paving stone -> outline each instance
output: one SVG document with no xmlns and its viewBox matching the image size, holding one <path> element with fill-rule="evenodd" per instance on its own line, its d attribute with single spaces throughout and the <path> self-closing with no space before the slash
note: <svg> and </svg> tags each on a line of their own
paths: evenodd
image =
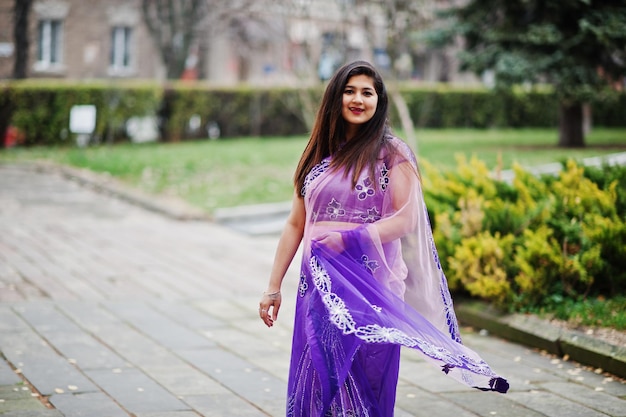
<svg viewBox="0 0 626 417">
<path fill-rule="evenodd" d="M 396 406 L 394 410 L 394 417 L 414 417 L 416 416 L 415 412 L 412 412 L 406 411 Z"/>
<path fill-rule="evenodd" d="M 64 287 L 63 283 L 48 275 L 41 265 L 33 263 L 24 253 L 28 253 L 28 248 L 23 248 L 10 259 L 13 268 L 27 281 L 37 286 L 44 294 L 53 299 L 71 299 L 75 297 L 73 293 Z M 14 244 L 17 242 L 11 242 Z"/>
<path fill-rule="evenodd" d="M 261 340 L 253 332 L 231 328 L 216 329 L 211 333 L 214 341 L 233 350 L 243 357 L 264 357 L 274 355 L 282 355 L 289 354 L 290 350 L 290 343 L 286 343 L 287 340 L 291 341 L 291 336 L 284 333 L 275 336 L 279 342 L 275 345 L 269 341 L 260 344 Z M 254 325 L 260 326 L 261 324 L 255 321 Z M 261 329 L 269 333 L 270 329 Z M 280 332 L 272 332 L 275 334 Z"/>
<path fill-rule="evenodd" d="M 558 359 L 551 359 L 558 366 L 562 363 L 564 366 L 557 371 L 553 369 L 552 372 L 562 380 L 571 382 L 585 386 L 594 390 L 598 389 L 611 395 L 617 397 L 621 396 L 626 398 L 626 383 L 611 376 L 607 376 L 600 373 L 593 372 L 579 364 L 571 362 L 563 362 Z"/>
<path fill-rule="evenodd" d="M 190 410 L 190 408 L 177 398 L 142 372 L 136 369 L 124 369 L 119 372 L 113 372 L 109 370 L 95 370 L 87 371 L 87 375 L 112 398 L 126 410 L 134 414 L 148 412 L 165 412 Z"/>
<path fill-rule="evenodd" d="M 546 415 L 529 409 L 522 404 L 516 402 L 509 398 L 507 394 L 503 395 L 498 393 L 487 393 L 475 391 L 475 392 L 448 394 L 443 394 L 444 398 L 466 409 L 470 410 L 480 416 L 494 416 L 517 417 L 542 417 Z"/>
<path fill-rule="evenodd" d="M 10 401 L 28 399 L 32 399 L 34 404 L 35 408 L 43 407 L 43 404 L 32 396 L 30 388 L 22 382 L 20 382 L 15 384 L 11 385 L 0 386 L 0 399 L 4 400 L 0 405 L 5 403 L 6 401 Z"/>
<path fill-rule="evenodd" d="M 104 342 L 131 366 L 144 369 L 161 367 L 165 364 L 176 366 L 182 365 L 183 361 L 172 352 L 148 337 L 138 332 L 134 328 L 124 325 L 120 326 L 114 325 L 103 326 L 98 330 L 97 337 Z"/>
<path fill-rule="evenodd" d="M 69 331 L 79 332 L 80 330 L 76 324 L 58 311 L 53 303 L 49 301 L 42 301 L 38 303 L 21 304 L 14 307 L 14 311 L 18 314 L 38 332 L 43 333 L 55 331 L 62 331 L 71 332 Z"/>
<path fill-rule="evenodd" d="M 198 417 L 198 414 L 196 412 L 188 411 L 175 411 L 173 412 L 157 412 L 137 413 L 134 417 Z"/>
<path fill-rule="evenodd" d="M 139 331 L 151 338 L 161 345 L 169 349 L 190 349 L 203 347 L 208 348 L 214 346 L 214 343 L 201 335 L 174 321 L 143 303 L 106 303 L 107 308 L 119 317 L 130 324 Z"/>
<path fill-rule="evenodd" d="M 153 302 L 151 306 L 174 321 L 178 323 L 184 324 L 190 328 L 198 332 L 202 332 L 226 326 L 226 322 L 210 315 L 202 311 L 187 301 L 165 302 L 160 300 L 157 302 Z"/>
<path fill-rule="evenodd" d="M 27 323 L 9 306 L 4 305 L 0 305 L 0 333 L 4 334 L 14 332 L 26 331 L 30 328 Z"/>
<path fill-rule="evenodd" d="M 82 370 L 95 369 L 108 369 L 124 367 L 129 363 L 100 341 L 89 334 L 68 332 L 56 332 L 45 336 L 50 344 L 74 365 Z"/>
<path fill-rule="evenodd" d="M 285 414 L 285 410 L 278 411 L 274 414 L 267 413 L 260 410 L 239 396 L 232 393 L 224 393 L 220 394 L 211 394 L 199 396 L 190 396 L 184 400 L 204 417 L 223 417 L 227 416 L 252 417 L 281 416 Z"/>
<path fill-rule="evenodd" d="M 400 378 L 406 383 L 418 387 L 427 392 L 433 393 L 464 392 L 471 389 L 464 385 L 451 379 L 435 366 L 428 362 L 405 364 L 401 362 L 400 369 Z"/>
<path fill-rule="evenodd" d="M 541 384 L 543 388 L 570 400 L 584 405 L 588 407 L 614 417 L 622 417 L 626 416 L 626 400 L 616 398 L 604 392 L 587 388 L 578 384 L 569 382 L 554 382 Z"/>
<path fill-rule="evenodd" d="M 0 412 L 0 416 L 13 417 L 64 417 L 60 411 L 51 409 L 33 410 L 22 410 L 16 409 L 18 410 L 11 410 L 5 413 Z"/>
<path fill-rule="evenodd" d="M 148 368 L 144 370 L 149 376 L 166 389 L 183 401 L 186 397 L 207 394 L 223 394 L 228 390 L 218 381 L 208 376 L 187 363 L 181 366 L 170 366 L 166 365 L 158 368 Z"/>
<path fill-rule="evenodd" d="M 279 415 L 284 412 L 286 382 L 278 379 L 274 376 L 257 368 L 247 361 L 224 350 L 218 349 L 213 349 L 209 351 L 200 350 L 183 351 L 179 354 L 193 365 L 221 383 L 233 392 L 247 399 L 261 409 L 271 415 Z"/>
<path fill-rule="evenodd" d="M 0 387 L 2 386 L 13 385 L 22 382 L 21 378 L 19 377 L 9 365 L 9 364 L 0 358 Z"/>
<path fill-rule="evenodd" d="M 29 323 L 60 353 L 74 364 L 84 369 L 97 368 L 111 368 L 124 366 L 124 361 L 107 347 L 98 341 L 50 304 L 40 303 L 36 305 L 14 307 L 17 312 Z"/>
<path fill-rule="evenodd" d="M 460 417 L 476 417 L 477 415 L 446 399 L 441 397 L 433 397 L 430 393 L 419 388 L 406 383 L 398 384 L 395 408 L 402 411 L 407 415 L 423 417 L 447 417 L 451 416 Z"/>
<path fill-rule="evenodd" d="M 248 332 L 230 327 L 232 328 L 217 329 L 212 332 L 210 336 L 221 346 L 225 347 L 240 357 L 245 357 L 250 363 L 284 381 L 287 381 L 289 368 L 292 336 L 290 332 L 276 328 L 268 329 L 263 327 L 260 332 Z M 249 327 L 261 325 L 256 318 L 253 323 L 248 325 Z M 248 321 L 242 322 L 237 327 L 246 327 L 241 325 L 249 322 Z M 263 333 L 265 337 L 259 337 L 258 333 Z"/>
<path fill-rule="evenodd" d="M 103 393 L 99 392 L 95 393 L 70 394 L 54 395 L 48 399 L 59 411 L 63 413 L 64 417 L 128 417 L 128 413 L 123 410 L 119 405 L 108 396 Z"/>
<path fill-rule="evenodd" d="M 47 409 L 40 400 L 32 396 L 29 388 L 23 384 L 16 384 L 14 385 L 0 386 L 0 416 L 12 417 L 21 416 L 43 417 L 62 416 L 58 411 Z"/>
<path fill-rule="evenodd" d="M 605 414 L 593 410 L 576 402 L 573 402 L 551 393 L 538 391 L 533 391 L 529 392 L 514 392 L 506 394 L 513 400 L 530 409 L 548 416 L 587 417 L 606 417 Z"/>
<path fill-rule="evenodd" d="M 251 306 L 247 308 L 241 308 L 240 306 L 234 305 L 231 300 L 223 299 L 219 299 L 217 300 L 197 301 L 193 304 L 201 310 L 211 315 L 227 322 L 244 318 L 248 318 L 257 311 L 258 302 L 255 306 Z"/>
<path fill-rule="evenodd" d="M 96 334 L 101 327 L 122 326 L 122 320 L 104 308 L 98 303 L 80 300 L 81 301 L 67 301 L 57 304 L 58 308 L 62 311 L 82 328 Z"/>
<path fill-rule="evenodd" d="M 22 332 L 4 335 L 0 342 L 0 350 L 4 355 L 15 367 L 20 369 L 23 376 L 43 395 L 51 395 L 57 390 L 66 390 L 70 387 L 74 387 L 77 392 L 95 391 L 96 387 L 80 372 L 64 358 L 60 356 L 42 339 L 33 333 L 26 333 Z"/>
</svg>

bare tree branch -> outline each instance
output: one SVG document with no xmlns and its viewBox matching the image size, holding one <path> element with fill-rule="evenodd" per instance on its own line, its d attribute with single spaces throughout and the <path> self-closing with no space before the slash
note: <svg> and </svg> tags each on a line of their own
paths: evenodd
<svg viewBox="0 0 626 417">
<path fill-rule="evenodd" d="M 159 52 L 167 72 L 167 77 L 171 79 L 179 79 L 185 68 L 185 62 L 193 45 L 204 37 L 230 29 L 237 20 L 246 20 L 265 5 L 266 1 L 242 0 L 142 0 L 142 12 L 144 20 Z"/>
<path fill-rule="evenodd" d="M 142 14 L 149 32 L 155 43 L 167 72 L 167 78 L 174 79 L 179 78 L 184 70 L 190 47 L 196 38 L 200 24 L 209 11 L 207 0 L 142 0 Z"/>
</svg>

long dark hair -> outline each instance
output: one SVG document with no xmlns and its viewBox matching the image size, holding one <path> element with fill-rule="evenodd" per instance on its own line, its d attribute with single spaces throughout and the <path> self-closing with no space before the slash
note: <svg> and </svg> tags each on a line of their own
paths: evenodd
<svg viewBox="0 0 626 417">
<path fill-rule="evenodd" d="M 355 186 L 359 175 L 365 167 L 369 168 L 373 178 L 373 171 L 382 147 L 388 143 L 383 138 L 391 133 L 388 124 L 388 95 L 381 76 L 374 66 L 365 61 L 355 61 L 340 68 L 331 79 L 325 91 L 310 138 L 296 169 L 294 177 L 294 184 L 298 192 L 302 189 L 306 176 L 310 170 L 328 156 L 333 155 L 331 166 L 333 169 L 344 168 L 346 177 L 350 172 L 352 176 L 352 186 Z M 346 123 L 342 116 L 342 109 L 344 89 L 350 78 L 358 75 L 366 75 L 373 79 L 375 90 L 378 96 L 377 108 L 373 117 L 367 122 L 361 125 L 353 138 L 346 142 Z"/>
</svg>

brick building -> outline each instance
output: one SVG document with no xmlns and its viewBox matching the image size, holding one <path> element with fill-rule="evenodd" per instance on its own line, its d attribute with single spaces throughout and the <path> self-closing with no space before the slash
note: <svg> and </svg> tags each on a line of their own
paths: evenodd
<svg viewBox="0 0 626 417">
<path fill-rule="evenodd" d="M 13 33 L 13 1 L 0 0 L 0 78 L 8 78 L 12 73 L 14 52 Z"/>
<path fill-rule="evenodd" d="M 30 48 L 27 78 L 102 79 L 120 78 L 165 79 L 166 72 L 160 56 L 143 20 L 140 0 L 33 0 L 29 21 Z M 284 69 L 287 50 L 282 15 L 274 16 L 263 9 L 263 13 L 271 20 L 264 25 L 249 21 L 244 27 L 233 27 L 221 21 L 222 26 L 217 27 L 209 21 L 200 31 L 190 57 L 197 67 L 194 75 L 222 84 L 271 78 L 275 80 L 284 79 L 279 71 Z M 15 55 L 13 32 L 13 9 L 15 0 L 0 0 L 0 79 L 12 78 Z"/>
<path fill-rule="evenodd" d="M 384 56 L 386 22 L 363 1 L 309 0 L 275 1 L 251 1 L 255 18 L 247 20 L 229 16 L 221 21 L 207 20 L 200 29 L 188 60 L 192 65 L 191 77 L 204 79 L 217 84 L 233 84 L 241 81 L 257 84 L 301 82 L 303 78 L 324 78 L 342 61 L 359 58 L 377 61 Z M 166 78 L 166 70 L 143 19 L 140 0 L 34 0 L 29 20 L 30 49 L 26 75 L 30 78 L 94 79 L 136 78 L 160 80 Z M 458 74 L 452 54 L 424 49 L 413 57 L 412 71 L 406 77 L 415 76 L 424 81 L 463 81 L 463 74 Z M 13 7 L 15 0 L 0 0 L 0 79 L 12 78 L 15 53 L 13 34 Z M 378 25 L 365 27 L 364 21 L 378 21 Z M 448 4 L 448 0 L 433 0 L 432 4 Z"/>
<path fill-rule="evenodd" d="M 121 77 L 144 78 L 156 78 L 163 77 L 160 62 L 141 18 L 140 0 L 113 0 L 101 1 L 67 0 L 35 0 L 29 17 L 30 35 L 30 45 L 28 69 L 28 76 L 32 78 L 45 77 L 76 79 L 110 78 Z M 13 43 L 13 0 L 0 0 L 0 74 L 0 78 L 7 78 L 11 77 L 15 53 Z"/>
</svg>

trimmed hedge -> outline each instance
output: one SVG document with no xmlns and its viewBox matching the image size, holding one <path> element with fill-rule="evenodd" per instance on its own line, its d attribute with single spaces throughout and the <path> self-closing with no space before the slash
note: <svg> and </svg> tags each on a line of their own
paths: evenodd
<svg viewBox="0 0 626 417">
<path fill-rule="evenodd" d="M 431 128 L 450 128 L 454 127 L 483 128 L 497 127 L 502 128 L 545 127 L 558 127 L 558 119 L 559 105 L 557 97 L 546 90 L 525 92 L 520 90 L 504 92 L 499 92 L 483 89 L 473 89 L 443 86 L 432 88 L 405 88 L 402 93 L 406 99 L 413 119 L 417 126 Z M 626 94 L 619 94 L 612 100 L 600 98 L 591 104 L 594 125 L 604 127 L 626 127 Z"/>
<path fill-rule="evenodd" d="M 0 83 L 0 139 L 9 124 L 16 127 L 25 135 L 24 145 L 47 145 L 68 143 L 69 112 L 73 105 L 94 104 L 97 109 L 96 129 L 94 136 L 96 142 L 126 140 L 125 122 L 135 116 L 157 116 L 163 141 L 173 141 L 207 137 L 209 125 L 218 124 L 222 137 L 243 136 L 278 136 L 307 134 L 308 130 L 305 117 L 314 113 L 323 92 L 322 87 L 306 89 L 237 87 L 229 88 L 216 88 L 203 84 L 175 83 L 164 85 L 149 83 L 78 83 L 43 80 Z M 546 91 L 500 93 L 480 88 L 463 88 L 441 85 L 432 87 L 403 86 L 402 91 L 416 125 L 429 128 L 473 127 L 556 127 L 558 123 L 558 104 L 555 96 Z M 615 101 L 599 101 L 592 103 L 594 126 L 626 126 L 626 94 L 620 94 Z M 392 124 L 399 125 L 396 115 L 392 110 Z M 189 122 L 192 118 L 200 122 L 191 128 Z"/>
<path fill-rule="evenodd" d="M 113 140 L 124 135 L 124 124 L 130 117 L 154 114 L 161 101 L 161 90 L 151 85 L 137 85 L 125 87 L 100 84 L 82 84 L 36 81 L 38 82 L 18 82 L 2 85 L 0 102 L 0 125 L 14 125 L 24 134 L 24 145 L 52 145 L 63 144 L 69 138 L 69 118 L 72 105 L 93 104 L 97 109 L 95 136 L 103 140 Z"/>
<path fill-rule="evenodd" d="M 284 136 L 305 134 L 307 130 L 303 117 L 301 101 L 304 94 L 322 97 L 319 90 L 300 90 L 280 88 L 266 89 L 245 87 L 231 88 L 212 88 L 201 85 L 192 86 L 180 84 L 166 89 L 160 115 L 165 122 L 165 140 L 176 141 L 184 139 L 207 137 L 208 126 L 213 123 L 217 123 L 222 137 L 247 136 Z M 200 116 L 202 126 L 195 131 L 189 131 L 188 122 L 195 115 Z"/>
</svg>

